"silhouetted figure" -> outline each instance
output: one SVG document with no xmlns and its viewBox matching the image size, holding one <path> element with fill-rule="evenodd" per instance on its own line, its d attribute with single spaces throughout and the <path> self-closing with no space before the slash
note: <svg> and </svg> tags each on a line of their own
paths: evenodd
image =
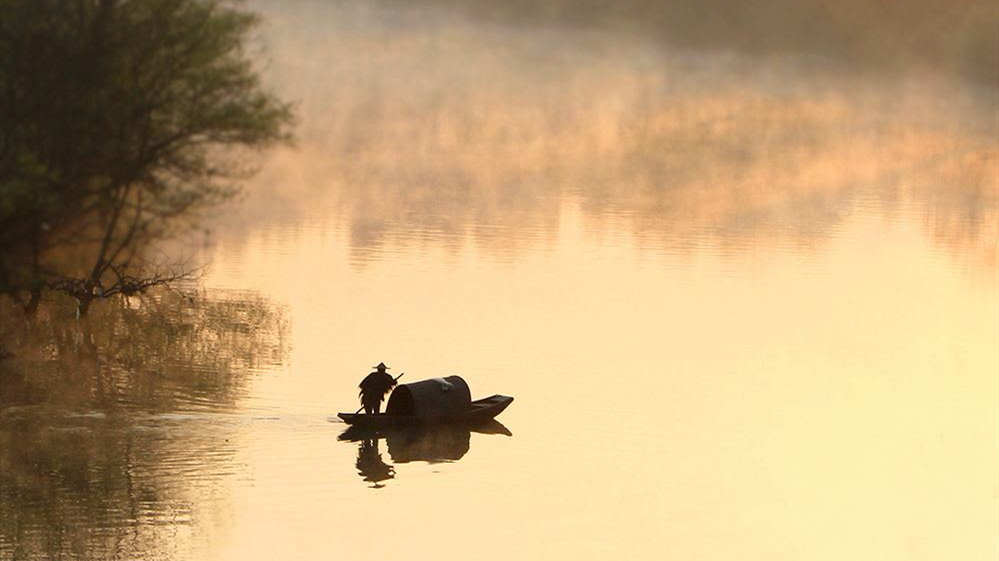
<svg viewBox="0 0 999 561">
<path fill-rule="evenodd" d="M 396 385 L 396 381 L 385 371 L 389 368 L 383 363 L 379 363 L 376 367 L 376 371 L 369 374 L 363 379 L 359 386 L 360 388 L 359 396 L 363 407 L 367 414 L 378 414 L 380 411 L 380 405 L 385 395 L 390 389 Z"/>
<path fill-rule="evenodd" d="M 360 443 L 356 465 L 359 475 L 361 475 L 364 481 L 373 483 L 372 487 L 377 489 L 385 486 L 379 482 L 394 478 L 394 468 L 382 460 L 377 439 L 364 440 Z"/>
</svg>

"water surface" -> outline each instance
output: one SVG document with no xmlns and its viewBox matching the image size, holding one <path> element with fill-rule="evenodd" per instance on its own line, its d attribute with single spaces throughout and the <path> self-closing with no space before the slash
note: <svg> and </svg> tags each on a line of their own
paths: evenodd
<svg viewBox="0 0 999 561">
<path fill-rule="evenodd" d="M 0 414 L 0 559 L 260 559 L 993 559 L 999 524 L 999 290 L 996 277 L 997 199 L 996 91 L 929 68 L 882 75 L 809 52 L 748 53 L 726 48 L 667 46 L 641 35 L 582 27 L 531 26 L 394 4 L 254 3 L 264 14 L 265 77 L 281 94 L 299 101 L 298 145 L 268 154 L 237 209 L 219 218 L 212 244 L 198 250 L 211 264 L 200 300 L 165 294 L 118 309 L 108 305 L 80 326 L 54 312 L 39 328 L 10 327 L 29 352 L 5 361 Z M 499 422 L 475 431 L 445 428 L 378 435 L 346 433 L 334 413 L 357 409 L 356 384 L 380 360 L 409 380 L 461 373 L 477 398 L 501 392 L 517 398 Z"/>
</svg>

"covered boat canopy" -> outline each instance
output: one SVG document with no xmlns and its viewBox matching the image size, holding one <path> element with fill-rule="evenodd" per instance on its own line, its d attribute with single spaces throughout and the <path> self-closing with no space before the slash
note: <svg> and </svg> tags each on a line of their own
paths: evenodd
<svg viewBox="0 0 999 561">
<path fill-rule="evenodd" d="M 444 378 L 436 378 L 405 384 L 398 385 L 392 393 L 386 407 L 386 415 L 414 416 L 426 419 L 460 416 L 471 408 L 471 394 L 467 384 L 460 376 L 449 376 Z"/>
</svg>

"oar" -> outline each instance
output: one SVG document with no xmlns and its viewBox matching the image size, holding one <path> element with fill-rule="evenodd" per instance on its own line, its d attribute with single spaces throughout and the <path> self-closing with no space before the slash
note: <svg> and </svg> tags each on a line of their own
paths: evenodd
<svg viewBox="0 0 999 561">
<path fill-rule="evenodd" d="M 403 372 L 398 375 L 398 376 L 394 378 L 393 382 L 397 382 L 405 373 Z M 363 405 L 353 414 L 357 415 L 356 414 L 360 413 L 360 411 L 364 409 Z"/>
</svg>

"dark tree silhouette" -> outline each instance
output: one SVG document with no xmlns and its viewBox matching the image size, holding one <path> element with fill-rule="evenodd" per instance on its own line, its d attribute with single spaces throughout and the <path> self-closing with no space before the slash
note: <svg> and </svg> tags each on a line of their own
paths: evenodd
<svg viewBox="0 0 999 561">
<path fill-rule="evenodd" d="M 246 46 L 257 17 L 221 0 L 0 0 L 0 289 L 33 313 L 43 290 L 57 290 L 75 297 L 82 315 L 94 299 L 129 294 L 189 277 L 194 267 L 153 257 L 159 244 L 190 232 L 211 206 L 232 196 L 249 171 L 244 152 L 289 139 L 290 107 L 262 89 Z"/>
</svg>

